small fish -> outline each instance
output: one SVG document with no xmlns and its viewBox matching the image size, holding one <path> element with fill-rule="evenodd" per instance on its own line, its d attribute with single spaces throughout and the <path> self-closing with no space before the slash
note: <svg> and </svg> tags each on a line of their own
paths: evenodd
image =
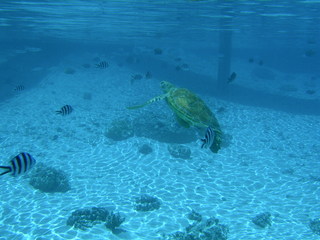
<svg viewBox="0 0 320 240">
<path fill-rule="evenodd" d="M 184 70 L 189 70 L 189 65 L 185 63 L 181 65 L 181 69 Z"/>
<path fill-rule="evenodd" d="M 28 171 L 35 165 L 36 161 L 29 153 L 23 152 L 22 152 L 10 160 L 10 165 L 8 166 L 0 166 L 1 169 L 5 169 L 5 171 L 1 173 L 0 172 L 0 176 L 11 172 L 12 176 L 18 176 Z"/>
<path fill-rule="evenodd" d="M 305 49 L 304 57 L 312 57 L 316 55 L 316 51 L 312 49 L 307 49 L 306 51 Z"/>
<path fill-rule="evenodd" d="M 136 80 L 140 80 L 144 77 L 140 74 L 135 74 L 131 76 L 132 79 Z"/>
<path fill-rule="evenodd" d="M 314 90 L 306 90 L 306 93 L 310 95 L 315 94 L 317 92 Z"/>
<path fill-rule="evenodd" d="M 152 76 L 151 72 L 148 71 L 145 75 L 146 80 L 147 79 L 151 79 L 152 77 Z"/>
<path fill-rule="evenodd" d="M 70 114 L 73 110 L 73 109 L 70 105 L 66 105 L 62 107 L 61 110 L 55 112 L 58 114 L 61 114 L 62 116 Z"/>
<path fill-rule="evenodd" d="M 229 83 L 233 82 L 236 78 L 237 74 L 234 72 L 233 72 L 228 79 L 227 83 Z"/>
<path fill-rule="evenodd" d="M 203 142 L 201 148 L 210 148 L 212 145 L 214 141 L 215 136 L 215 132 L 213 131 L 211 127 L 208 127 L 205 134 L 205 137 L 202 139 L 200 140 Z"/>
<path fill-rule="evenodd" d="M 131 81 L 130 81 L 132 85 L 135 81 L 140 80 L 144 77 L 140 74 L 133 74 L 135 75 L 131 75 Z"/>
<path fill-rule="evenodd" d="M 163 52 L 164 51 L 160 48 L 155 48 L 154 50 L 154 54 L 157 55 L 161 55 Z"/>
<path fill-rule="evenodd" d="M 14 91 L 23 91 L 25 88 L 25 86 L 23 85 L 17 85 L 14 89 Z"/>
<path fill-rule="evenodd" d="M 177 65 L 175 68 L 176 71 L 188 71 L 189 69 L 189 65 L 185 63 L 183 64 Z"/>
<path fill-rule="evenodd" d="M 104 69 L 108 67 L 109 66 L 108 62 L 104 61 L 99 62 L 101 63 L 96 64 L 96 68 Z"/>
</svg>

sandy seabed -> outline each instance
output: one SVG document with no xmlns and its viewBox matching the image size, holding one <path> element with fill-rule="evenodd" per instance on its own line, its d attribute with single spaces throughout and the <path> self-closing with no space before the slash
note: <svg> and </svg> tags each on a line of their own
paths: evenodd
<svg viewBox="0 0 320 240">
<path fill-rule="evenodd" d="M 29 184 L 28 175 L 16 178 L 6 175 L 1 177 L 0 199 L 0 240 L 81 239 L 161 239 L 161 234 L 184 230 L 189 223 L 186 216 L 192 209 L 200 213 L 204 218 L 215 217 L 230 228 L 229 240 L 281 239 L 292 240 L 296 239 L 311 240 L 319 239 L 308 226 L 310 220 L 319 217 L 320 207 L 320 164 L 319 160 L 320 146 L 319 126 L 320 120 L 318 116 L 293 115 L 267 109 L 244 106 L 207 97 L 203 97 L 213 111 L 221 107 L 226 110 L 216 114 L 224 132 L 233 139 L 217 154 L 201 149 L 198 142 L 183 144 L 191 149 L 191 158 L 187 160 L 172 157 L 167 150 L 168 144 L 141 137 L 133 137 L 123 141 L 112 141 L 104 134 L 113 120 L 122 117 L 129 119 L 139 116 L 147 119 L 149 111 L 155 110 L 168 116 L 168 121 L 172 121 L 172 114 L 164 102 L 159 102 L 137 111 L 129 111 L 125 107 L 148 99 L 161 93 L 158 79 L 137 82 L 134 86 L 130 85 L 131 70 L 111 65 L 105 70 L 79 68 L 75 74 L 64 74 L 65 66 L 57 66 L 36 88 L 24 90 L 0 105 L 1 121 L 0 130 L 1 156 L 3 165 L 11 156 L 23 151 L 31 153 L 37 161 L 65 172 L 70 176 L 71 190 L 65 193 L 44 193 L 35 189 Z M 84 231 L 67 226 L 66 221 L 74 210 L 93 206 L 107 207 L 123 214 L 127 220 L 120 226 L 125 231 L 117 236 L 100 224 Z M 134 199 L 142 194 L 154 195 L 161 200 L 161 209 L 151 212 L 136 212 L 133 207 Z M 264 229 L 259 228 L 252 223 L 251 219 L 261 212 L 270 212 L 272 216 L 272 225 Z M 55 111 L 66 104 L 72 105 L 74 112 L 66 116 L 55 115 Z M 148 143 L 154 151 L 147 155 L 140 154 L 137 147 Z"/>
</svg>

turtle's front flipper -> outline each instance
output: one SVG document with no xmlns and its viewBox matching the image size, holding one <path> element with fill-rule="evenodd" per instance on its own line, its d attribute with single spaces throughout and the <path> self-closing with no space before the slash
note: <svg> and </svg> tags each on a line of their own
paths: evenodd
<svg viewBox="0 0 320 240">
<path fill-rule="evenodd" d="M 147 105 L 157 101 L 163 100 L 166 96 L 166 94 L 164 94 L 153 98 L 143 104 L 139 105 L 138 105 L 127 107 L 127 109 L 136 109 L 141 108 Z"/>
</svg>

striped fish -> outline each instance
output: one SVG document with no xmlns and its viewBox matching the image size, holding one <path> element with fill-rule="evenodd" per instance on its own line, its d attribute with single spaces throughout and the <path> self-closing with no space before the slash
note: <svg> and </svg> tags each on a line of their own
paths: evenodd
<svg viewBox="0 0 320 240">
<path fill-rule="evenodd" d="M 56 112 L 56 113 L 61 115 L 64 116 L 70 114 L 73 110 L 73 109 L 70 105 L 66 105 L 62 107 L 61 110 L 57 111 Z"/>
<path fill-rule="evenodd" d="M 0 176 L 11 172 L 12 176 L 18 176 L 27 172 L 28 171 L 35 165 L 36 161 L 29 153 L 23 152 L 22 152 L 10 160 L 10 165 L 8 166 L 0 166 L 0 169 L 4 169 L 5 171 L 1 173 L 0 172 Z"/>
<path fill-rule="evenodd" d="M 205 137 L 202 139 L 200 140 L 203 142 L 201 148 L 210 148 L 212 145 L 214 141 L 215 136 L 215 132 L 213 131 L 211 127 L 208 127 L 205 134 Z"/>
<path fill-rule="evenodd" d="M 152 77 L 152 76 L 151 72 L 148 71 L 145 75 L 146 80 L 147 79 L 151 79 Z"/>
<path fill-rule="evenodd" d="M 108 62 L 104 61 L 99 62 L 101 63 L 96 64 L 96 68 L 104 69 L 108 67 L 109 66 Z"/>
<path fill-rule="evenodd" d="M 233 72 L 228 79 L 227 83 L 231 83 L 232 82 L 236 79 L 237 75 L 235 72 Z"/>
<path fill-rule="evenodd" d="M 14 91 L 23 91 L 25 88 L 25 86 L 23 85 L 17 85 L 14 89 Z"/>
</svg>

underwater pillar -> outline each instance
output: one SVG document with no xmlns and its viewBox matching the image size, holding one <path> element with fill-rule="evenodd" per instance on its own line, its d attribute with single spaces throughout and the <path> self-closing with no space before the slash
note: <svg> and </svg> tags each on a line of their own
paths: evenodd
<svg viewBox="0 0 320 240">
<path fill-rule="evenodd" d="M 231 17 L 225 17 L 226 15 L 224 14 L 225 10 L 222 10 L 221 19 L 220 17 L 219 37 L 218 60 L 217 83 L 218 94 L 219 93 L 223 93 L 226 91 L 227 87 L 227 82 L 230 75 L 231 58 L 232 48 L 232 33 L 231 24 L 232 20 Z"/>
</svg>

